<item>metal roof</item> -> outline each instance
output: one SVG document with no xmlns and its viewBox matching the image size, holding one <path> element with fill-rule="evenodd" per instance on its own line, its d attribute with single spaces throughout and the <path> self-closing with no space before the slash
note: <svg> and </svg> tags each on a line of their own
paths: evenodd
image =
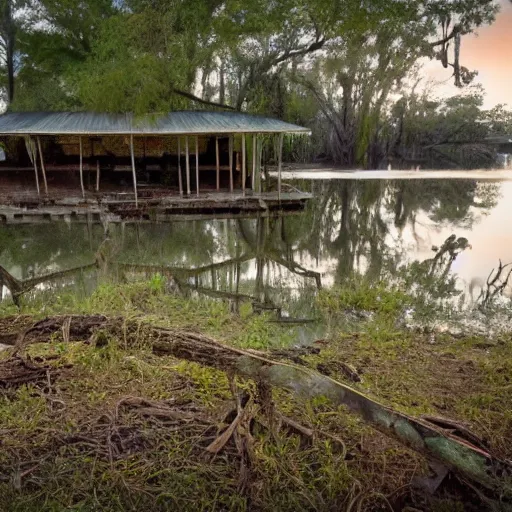
<svg viewBox="0 0 512 512">
<path fill-rule="evenodd" d="M 85 112 L 31 112 L 9 113 L 0 116 L 0 134 L 7 135 L 96 135 L 119 134 L 148 135 L 246 133 L 310 133 L 309 129 L 275 119 L 236 112 L 196 111 L 179 111 L 161 115 L 157 114 L 142 116 L 130 114 L 116 114 Z"/>
<path fill-rule="evenodd" d="M 484 141 L 489 144 L 494 144 L 498 145 L 511 144 L 512 142 L 512 135 L 507 135 L 503 136 L 495 136 L 485 137 Z"/>
</svg>

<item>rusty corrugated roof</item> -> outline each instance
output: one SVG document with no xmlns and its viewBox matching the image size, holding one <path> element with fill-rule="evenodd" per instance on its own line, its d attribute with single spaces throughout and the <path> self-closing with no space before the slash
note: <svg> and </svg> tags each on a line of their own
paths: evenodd
<svg viewBox="0 0 512 512">
<path fill-rule="evenodd" d="M 310 133 L 309 129 L 275 119 L 236 112 L 194 111 L 179 111 L 161 115 L 156 114 L 136 117 L 131 114 L 114 114 L 87 112 L 31 112 L 9 113 L 0 116 L 0 135 L 105 135 L 109 134 L 158 135 L 244 133 Z"/>
</svg>

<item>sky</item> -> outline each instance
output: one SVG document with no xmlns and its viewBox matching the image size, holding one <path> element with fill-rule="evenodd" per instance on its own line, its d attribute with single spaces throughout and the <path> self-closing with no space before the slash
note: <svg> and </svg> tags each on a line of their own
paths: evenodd
<svg viewBox="0 0 512 512">
<path fill-rule="evenodd" d="M 494 24 L 480 28 L 476 35 L 467 35 L 462 39 L 460 64 L 471 70 L 478 70 L 479 74 L 474 83 L 481 83 L 486 91 L 485 108 L 491 108 L 495 105 L 501 103 L 507 104 L 512 108 L 512 3 L 508 0 L 501 0 L 501 9 Z M 427 76 L 439 83 L 438 90 L 439 95 L 453 95 L 459 93 L 453 85 L 453 78 L 450 71 L 441 67 L 439 61 L 426 64 Z"/>
</svg>

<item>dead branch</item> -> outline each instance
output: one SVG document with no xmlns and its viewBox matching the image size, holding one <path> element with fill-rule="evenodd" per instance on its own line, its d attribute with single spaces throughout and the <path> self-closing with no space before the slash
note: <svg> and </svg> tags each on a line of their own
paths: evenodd
<svg viewBox="0 0 512 512">
<path fill-rule="evenodd" d="M 509 282 L 512 271 L 512 263 L 510 263 L 503 265 L 500 259 L 498 268 L 491 271 L 487 279 L 485 288 L 481 291 L 477 301 L 482 309 L 491 304 L 495 299 L 503 293 Z M 505 276 L 503 275 L 507 268 L 509 269 Z"/>
<path fill-rule="evenodd" d="M 245 416 L 252 407 L 253 405 L 253 401 L 251 398 L 244 407 L 240 407 L 235 418 L 229 426 L 225 429 L 223 433 L 214 440 L 205 450 L 210 453 L 215 454 L 219 453 L 224 447 L 229 440 L 233 435 Z"/>
</svg>

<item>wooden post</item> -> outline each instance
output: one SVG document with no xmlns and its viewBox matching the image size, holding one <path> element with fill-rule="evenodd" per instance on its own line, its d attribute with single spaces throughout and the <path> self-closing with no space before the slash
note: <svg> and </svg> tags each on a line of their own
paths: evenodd
<svg viewBox="0 0 512 512">
<path fill-rule="evenodd" d="M 133 134 L 131 134 L 130 137 L 130 147 L 131 159 L 132 171 L 133 183 L 135 198 L 135 205 L 137 209 L 138 207 L 138 198 L 137 187 L 136 170 L 135 166 L 134 149 Z"/>
<path fill-rule="evenodd" d="M 245 191 L 246 171 L 246 153 L 245 134 L 242 134 L 242 187 L 243 195 L 245 195 Z"/>
<path fill-rule="evenodd" d="M 255 186 L 256 165 L 256 136 L 254 133 L 252 143 L 252 157 L 253 155 L 252 162 L 252 168 L 251 183 L 252 189 L 254 192 Z"/>
<path fill-rule="evenodd" d="M 27 150 L 28 150 L 34 165 L 35 176 L 37 192 L 38 196 L 40 196 L 40 189 L 38 173 L 37 162 L 37 152 L 35 144 L 30 136 L 26 139 Z"/>
<path fill-rule="evenodd" d="M 220 164 L 219 143 L 219 139 L 220 138 L 216 137 L 216 188 L 218 192 L 220 189 Z"/>
<path fill-rule="evenodd" d="M 196 195 L 199 196 L 199 143 L 198 136 L 195 137 L 196 155 Z"/>
<path fill-rule="evenodd" d="M 185 137 L 186 165 L 186 179 L 187 191 L 187 195 L 191 195 L 190 184 L 190 171 L 189 150 L 189 145 L 188 136 Z"/>
<path fill-rule="evenodd" d="M 262 141 L 260 136 L 256 135 L 255 139 L 255 151 L 256 159 L 255 166 L 256 164 L 255 181 L 255 189 L 258 193 L 262 193 L 262 175 L 261 177 L 262 171 L 261 161 L 262 155 Z"/>
<path fill-rule="evenodd" d="M 234 147 L 233 141 L 233 137 L 231 134 L 229 137 L 229 166 L 230 186 L 230 191 L 232 194 L 233 190 L 233 145 Z"/>
<path fill-rule="evenodd" d="M 282 160 L 283 144 L 284 134 L 280 132 L 279 136 L 278 149 L 278 199 L 280 202 L 281 198 L 281 180 L 282 164 Z"/>
<path fill-rule="evenodd" d="M 98 159 L 97 161 L 96 178 L 96 192 L 100 191 L 99 190 L 100 182 L 100 163 Z"/>
<path fill-rule="evenodd" d="M 181 139 L 178 135 L 178 168 L 179 190 L 180 196 L 183 196 L 183 185 L 182 181 L 181 162 Z"/>
<path fill-rule="evenodd" d="M 79 155 L 80 161 L 79 166 L 80 178 L 80 182 L 82 194 L 83 198 L 85 198 L 85 193 L 83 177 L 83 149 L 82 138 L 83 137 L 79 136 L 79 145 L 80 157 Z"/>
<path fill-rule="evenodd" d="M 37 138 L 37 144 L 39 152 L 43 177 L 45 189 L 45 194 L 48 195 L 48 191 L 47 180 L 45 170 L 43 154 L 39 136 Z"/>
</svg>

